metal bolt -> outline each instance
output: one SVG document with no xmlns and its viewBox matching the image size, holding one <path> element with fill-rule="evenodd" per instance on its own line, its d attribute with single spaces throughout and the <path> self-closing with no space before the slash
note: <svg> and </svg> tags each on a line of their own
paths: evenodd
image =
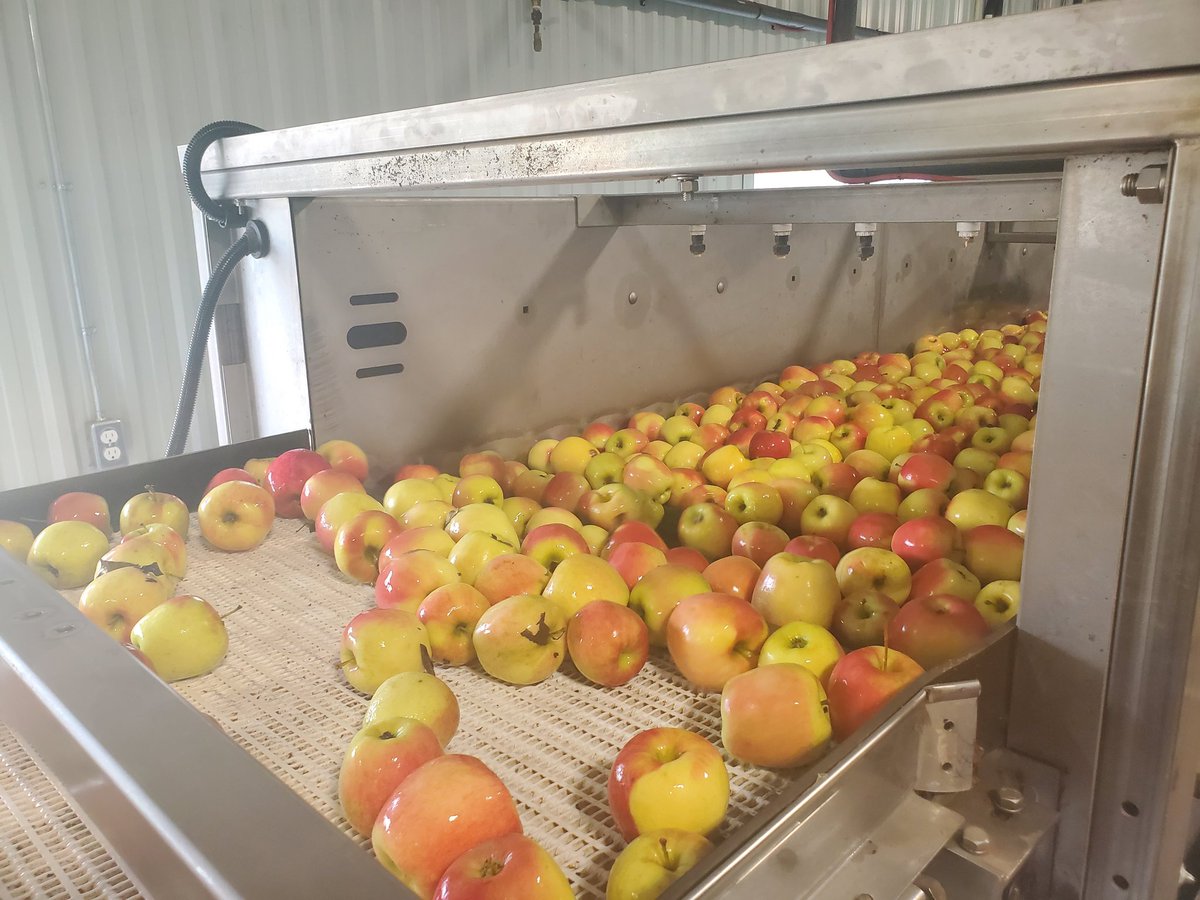
<svg viewBox="0 0 1200 900">
<path fill-rule="evenodd" d="M 1145 167 L 1138 172 L 1128 173 L 1122 177 L 1120 189 L 1122 195 L 1128 197 L 1136 197 L 1141 204 L 1158 204 L 1164 201 L 1166 190 L 1166 165 L 1154 165 Z"/>
<path fill-rule="evenodd" d="M 969 825 L 964 827 L 959 840 L 960 846 L 969 853 L 976 855 L 986 854 L 990 846 L 990 838 L 986 830 L 978 826 Z"/>
<path fill-rule="evenodd" d="M 956 222 L 956 229 L 958 236 L 963 240 L 964 246 L 969 246 L 980 234 L 983 227 L 982 222 Z"/>
<path fill-rule="evenodd" d="M 994 792 L 992 798 L 994 808 L 997 813 L 1009 816 L 1019 814 L 1025 807 L 1025 798 L 1023 792 L 1016 787 L 1001 787 Z"/>
<path fill-rule="evenodd" d="M 718 294 L 724 293 L 726 286 L 724 281 L 718 281 L 716 285 L 716 290 Z"/>
<path fill-rule="evenodd" d="M 682 197 L 685 202 L 691 199 L 692 195 L 699 190 L 699 175 L 685 174 L 677 174 L 673 176 L 677 180 Z"/>
<path fill-rule="evenodd" d="M 631 291 L 628 296 L 628 303 L 631 305 L 635 304 L 638 300 L 638 296 L 635 291 Z"/>
</svg>

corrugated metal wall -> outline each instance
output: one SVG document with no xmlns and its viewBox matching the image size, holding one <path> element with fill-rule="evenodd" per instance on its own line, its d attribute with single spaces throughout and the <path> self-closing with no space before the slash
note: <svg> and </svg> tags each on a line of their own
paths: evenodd
<svg viewBox="0 0 1200 900">
<path fill-rule="evenodd" d="M 236 117 L 269 128 L 800 47 L 818 38 L 647 0 L 544 0 L 544 51 L 533 54 L 527 0 L 9 0 L 0 0 L 0 383 L 0 488 L 57 478 L 90 468 L 85 423 L 94 418 L 55 207 L 28 13 L 38 17 L 52 116 L 62 162 L 64 192 L 96 358 L 103 413 L 123 419 L 133 461 L 160 456 L 167 439 L 188 336 L 199 294 L 190 214 L 177 167 L 176 147 L 207 120 Z M 893 31 L 978 18 L 983 0 L 876 0 L 864 3 L 863 21 Z M 196 449 L 216 442 L 208 377 L 204 377 L 190 446 Z M 826 0 L 775 0 L 779 6 L 823 16 Z"/>
</svg>

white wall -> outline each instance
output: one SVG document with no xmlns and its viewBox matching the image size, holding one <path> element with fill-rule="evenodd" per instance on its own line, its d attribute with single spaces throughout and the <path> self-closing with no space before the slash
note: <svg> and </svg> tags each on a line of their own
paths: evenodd
<svg viewBox="0 0 1200 900">
<path fill-rule="evenodd" d="M 175 152 L 198 126 L 217 118 L 237 118 L 269 128 L 800 47 L 816 38 L 646 0 L 544 0 L 544 51 L 533 54 L 527 0 L 0 0 L 0 445 L 0 489 L 62 477 L 90 468 L 85 424 L 94 417 L 75 324 L 40 108 L 27 6 L 39 20 L 52 115 L 62 161 L 69 224 L 77 250 L 83 297 L 96 348 L 99 391 L 105 415 L 122 418 L 134 462 L 161 455 L 167 439 L 199 289 L 190 215 Z M 978 17 L 983 0 L 863 0 L 863 21 L 890 29 L 928 27 Z M 190 448 L 216 442 L 208 376 L 204 376 Z M 774 0 L 780 6 L 822 16 L 826 0 Z"/>
</svg>

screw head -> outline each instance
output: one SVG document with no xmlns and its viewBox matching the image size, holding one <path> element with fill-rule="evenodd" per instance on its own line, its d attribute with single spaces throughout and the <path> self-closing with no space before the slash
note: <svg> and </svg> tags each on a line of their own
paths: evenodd
<svg viewBox="0 0 1200 900">
<path fill-rule="evenodd" d="M 959 841 L 961 847 L 968 852 L 975 855 L 983 855 L 988 851 L 990 844 L 990 837 L 985 829 L 972 825 L 968 825 L 963 828 Z"/>
<path fill-rule="evenodd" d="M 635 304 L 638 300 L 638 296 L 635 291 L 631 291 L 628 296 L 628 303 L 631 305 Z"/>
<path fill-rule="evenodd" d="M 1017 788 L 1008 786 L 997 789 L 993 795 L 993 804 L 996 811 L 1011 815 L 1015 815 L 1023 810 L 1025 803 L 1025 798 L 1023 792 Z"/>
</svg>

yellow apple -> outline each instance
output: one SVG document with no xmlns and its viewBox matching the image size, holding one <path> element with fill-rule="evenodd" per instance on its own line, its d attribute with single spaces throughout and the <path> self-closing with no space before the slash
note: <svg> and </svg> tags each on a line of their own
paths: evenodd
<svg viewBox="0 0 1200 900">
<path fill-rule="evenodd" d="M 68 589 L 82 587 L 91 581 L 101 558 L 109 549 L 109 539 L 101 530 L 85 522 L 70 520 L 50 524 L 37 535 L 30 548 L 26 563 L 36 574 L 56 589 Z"/>
</svg>

